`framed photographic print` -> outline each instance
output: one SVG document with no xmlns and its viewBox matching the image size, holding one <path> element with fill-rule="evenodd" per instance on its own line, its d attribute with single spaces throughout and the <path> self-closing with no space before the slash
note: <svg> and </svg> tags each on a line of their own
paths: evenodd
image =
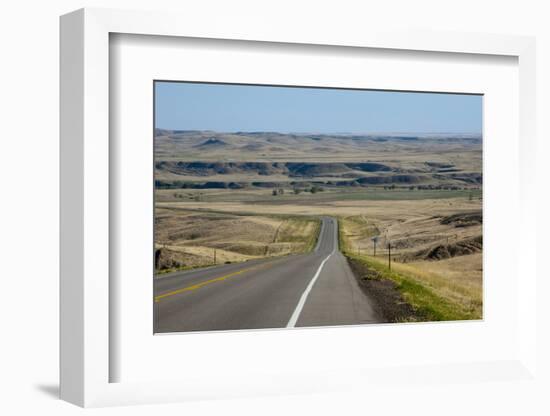
<svg viewBox="0 0 550 416">
<path fill-rule="evenodd" d="M 383 390 L 382 384 L 405 389 L 413 383 L 530 380 L 536 365 L 534 361 L 536 304 L 532 301 L 536 279 L 526 242 L 533 238 L 529 176 L 535 160 L 528 144 L 534 140 L 534 43 L 531 38 L 466 34 L 381 31 L 373 27 L 360 33 L 288 30 L 283 33 L 273 25 L 244 25 L 238 34 L 228 22 L 209 28 L 178 15 L 86 9 L 61 17 L 61 244 L 61 398 L 82 406 L 96 406 L 348 390 L 360 385 Z M 509 226 L 509 218 L 518 218 L 518 229 Z"/>
<path fill-rule="evenodd" d="M 155 81 L 155 162 L 155 333 L 302 327 L 482 319 L 482 95 L 476 95 L 325 88 Z"/>
</svg>

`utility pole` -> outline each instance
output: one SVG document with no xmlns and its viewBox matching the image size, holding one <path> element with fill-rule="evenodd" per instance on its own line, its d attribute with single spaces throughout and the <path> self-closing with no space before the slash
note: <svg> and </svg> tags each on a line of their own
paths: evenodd
<svg viewBox="0 0 550 416">
<path fill-rule="evenodd" d="M 377 236 L 376 236 L 371 239 L 373 242 L 373 248 L 374 246 L 373 254 L 374 258 L 376 255 L 376 248 L 377 242 L 379 237 Z"/>
<path fill-rule="evenodd" d="M 391 271 L 391 243 L 392 242 L 388 243 L 388 263 L 389 271 Z"/>
<path fill-rule="evenodd" d="M 216 248 L 214 248 L 214 265 L 216 265 Z"/>
</svg>

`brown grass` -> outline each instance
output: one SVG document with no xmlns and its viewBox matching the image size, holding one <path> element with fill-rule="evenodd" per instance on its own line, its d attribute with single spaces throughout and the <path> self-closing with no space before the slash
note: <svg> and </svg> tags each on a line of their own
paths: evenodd
<svg viewBox="0 0 550 416">
<path fill-rule="evenodd" d="M 240 215 L 225 213 L 206 213 L 156 207 L 155 246 L 167 255 L 161 255 L 160 269 L 187 268 L 201 267 L 216 264 L 231 262 L 240 262 L 262 257 L 285 255 L 304 252 L 310 250 L 315 240 L 319 221 L 309 218 L 290 218 L 269 216 Z"/>
</svg>

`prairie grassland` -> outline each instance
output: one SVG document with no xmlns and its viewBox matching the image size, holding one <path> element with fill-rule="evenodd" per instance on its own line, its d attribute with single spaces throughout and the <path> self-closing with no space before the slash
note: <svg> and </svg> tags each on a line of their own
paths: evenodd
<svg viewBox="0 0 550 416">
<path fill-rule="evenodd" d="M 159 268 L 163 270 L 206 266 L 215 263 L 239 262 L 262 257 L 305 252 L 313 248 L 318 234 L 320 216 L 338 217 L 340 223 L 341 248 L 349 256 L 354 256 L 384 277 L 397 283 L 406 300 L 425 312 L 426 319 L 469 319 L 482 317 L 482 138 L 478 135 L 353 135 L 293 134 L 270 132 L 171 131 L 158 129 L 155 136 L 155 246 L 161 250 Z M 387 243 L 391 243 L 394 265 L 390 274 L 385 263 Z M 372 256 L 372 236 L 379 236 L 378 256 Z"/>
<path fill-rule="evenodd" d="M 393 271 L 400 276 L 405 276 L 416 293 L 430 293 L 429 301 L 433 304 L 439 304 L 439 312 L 430 312 L 431 319 L 473 319 L 482 317 L 482 261 L 481 246 L 472 248 L 462 244 L 482 235 L 481 200 L 478 196 L 472 198 L 469 193 L 455 193 L 452 197 L 438 198 L 444 191 L 426 191 L 424 199 L 417 199 L 414 194 L 419 191 L 360 191 L 373 193 L 367 198 L 341 198 L 349 192 L 325 192 L 322 199 L 316 195 L 291 195 L 282 204 L 280 196 L 270 196 L 256 190 L 228 203 L 223 196 L 231 197 L 232 190 L 212 190 L 208 201 L 179 201 L 175 199 L 157 203 L 159 218 L 170 213 L 171 222 L 165 223 L 163 228 L 172 235 L 178 235 L 178 227 L 191 227 L 202 231 L 200 236 L 180 237 L 177 246 L 186 248 L 196 247 L 188 253 L 200 255 L 198 265 L 211 264 L 214 246 L 221 251 L 219 261 L 242 261 L 263 256 L 280 255 L 308 250 L 314 245 L 312 236 L 316 235 L 314 223 L 305 219 L 326 215 L 340 218 L 341 229 L 344 240 L 341 248 L 353 255 L 361 254 L 361 258 L 368 260 L 371 266 L 383 271 L 387 268 L 387 251 L 384 244 L 391 240 L 392 247 Z M 379 236 L 377 257 L 372 257 L 372 236 Z M 216 234 L 210 232 L 208 224 L 217 224 Z M 160 232 L 157 241 L 163 240 Z"/>
<path fill-rule="evenodd" d="M 430 320 L 478 319 L 482 318 L 482 251 L 441 259 L 429 258 L 431 251 L 425 247 L 452 247 L 458 243 L 452 241 L 468 241 L 469 237 L 481 233 L 481 224 L 474 224 L 460 227 L 458 240 L 452 240 L 447 246 L 447 236 L 455 236 L 455 226 L 439 227 L 431 220 L 419 218 L 412 220 L 393 217 L 398 226 L 392 228 L 392 224 L 367 216 L 341 217 L 340 224 L 341 249 L 348 255 L 365 263 L 386 278 L 396 282 L 405 299 L 414 306 L 424 311 Z M 392 260 L 391 273 L 388 268 L 388 253 L 385 236 L 378 239 L 377 257 L 373 256 L 372 236 L 383 235 L 380 230 L 388 230 L 388 241 L 392 241 Z M 407 238 L 408 243 L 393 248 L 393 241 L 399 242 L 399 236 L 408 235 L 422 235 L 417 239 Z M 395 260 L 413 260 L 407 263 Z"/>
<path fill-rule="evenodd" d="M 240 262 L 262 257 L 277 256 L 306 252 L 314 246 L 319 228 L 319 220 L 307 218 L 247 215 L 239 215 L 228 213 L 205 213 L 186 210 L 156 207 L 155 246 L 160 252 L 160 258 L 157 269 L 162 272 L 234 262 Z"/>
<path fill-rule="evenodd" d="M 392 235 L 399 223 L 424 218 L 450 216 L 458 213 L 477 212 L 481 210 L 480 193 L 474 194 L 470 201 L 471 192 L 459 191 L 406 191 L 362 190 L 350 192 L 346 190 L 338 191 L 327 191 L 316 194 L 309 194 L 273 196 L 265 191 L 251 190 L 242 191 L 224 190 L 211 190 L 204 192 L 200 200 L 175 198 L 174 194 L 181 194 L 171 191 L 157 191 L 156 207 L 206 212 L 235 213 L 255 215 L 326 216 L 362 216 L 377 221 L 381 228 Z M 460 235 L 465 231 L 457 228 L 455 234 Z M 419 223 L 419 229 L 424 226 Z"/>
</svg>

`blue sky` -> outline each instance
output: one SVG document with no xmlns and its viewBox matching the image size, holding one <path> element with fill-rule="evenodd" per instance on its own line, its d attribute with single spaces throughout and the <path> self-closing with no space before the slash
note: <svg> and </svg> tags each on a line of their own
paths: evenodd
<svg viewBox="0 0 550 416">
<path fill-rule="evenodd" d="M 224 132 L 245 131 L 309 132 L 318 133 L 379 133 L 383 132 L 432 133 L 482 133 L 482 97 L 478 95 L 416 93 L 377 91 L 278 87 L 168 82 L 155 82 L 155 128 L 194 130 L 212 130 Z"/>
</svg>

